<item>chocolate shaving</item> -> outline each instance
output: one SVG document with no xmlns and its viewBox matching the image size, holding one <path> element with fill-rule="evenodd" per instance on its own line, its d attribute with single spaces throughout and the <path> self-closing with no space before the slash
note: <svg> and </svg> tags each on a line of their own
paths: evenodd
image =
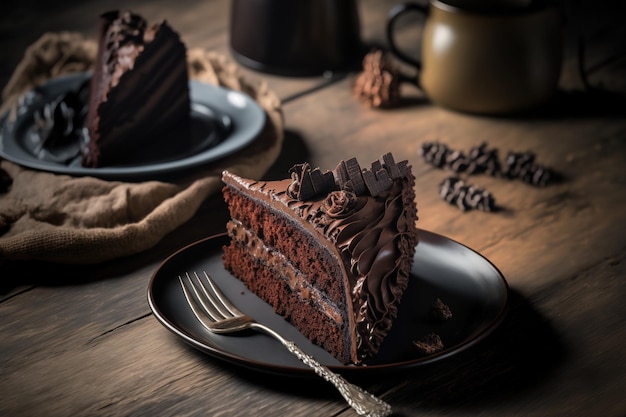
<svg viewBox="0 0 626 417">
<path fill-rule="evenodd" d="M 313 197 L 315 193 L 309 172 L 310 168 L 308 163 L 294 165 L 288 172 L 291 174 L 292 182 L 288 188 L 288 193 L 292 198 L 307 199 Z"/>
<path fill-rule="evenodd" d="M 375 177 L 377 182 L 383 184 L 383 189 L 388 189 L 391 185 L 393 181 L 386 170 L 382 169 L 378 169 L 380 170 L 374 171 Z"/>
<path fill-rule="evenodd" d="M 392 184 L 393 180 L 389 176 L 386 170 L 382 169 L 375 172 L 369 171 L 367 170 L 363 172 L 363 176 L 366 185 L 369 191 L 372 196 L 377 196 L 389 188 Z"/>
<path fill-rule="evenodd" d="M 395 179 L 401 177 L 401 173 L 400 170 L 395 162 L 391 153 L 386 153 L 388 154 L 383 155 L 383 164 L 387 170 L 388 170 L 391 177 L 391 178 Z"/>
<path fill-rule="evenodd" d="M 345 162 L 345 166 L 355 194 L 360 195 L 364 194 L 366 189 L 361 170 L 356 158 L 352 158 Z"/>
<path fill-rule="evenodd" d="M 334 190 L 335 186 L 334 177 L 332 173 L 328 171 L 323 174 L 319 168 L 315 168 L 315 169 L 311 171 L 311 181 L 316 195 L 322 195 Z"/>
<path fill-rule="evenodd" d="M 344 187 L 343 186 L 347 181 L 348 183 L 349 178 L 343 162 L 342 160 L 333 171 L 334 179 L 336 184 L 338 184 L 340 189 Z"/>
</svg>

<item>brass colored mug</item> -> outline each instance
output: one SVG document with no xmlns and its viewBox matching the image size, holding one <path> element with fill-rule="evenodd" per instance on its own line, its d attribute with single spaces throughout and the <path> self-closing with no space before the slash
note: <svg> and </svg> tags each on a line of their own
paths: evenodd
<svg viewBox="0 0 626 417">
<path fill-rule="evenodd" d="M 544 103 L 552 97 L 558 85 L 561 70 L 563 41 L 560 14 L 556 6 L 546 2 L 523 9 L 477 10 L 462 9 L 440 0 L 431 0 L 427 6 L 411 2 L 400 4 L 390 10 L 387 22 L 387 39 L 392 53 L 401 60 L 413 66 L 418 70 L 417 83 L 431 101 L 444 107 L 470 113 L 501 115 L 522 112 Z M 399 49 L 394 39 L 395 25 L 400 16 L 408 12 L 420 14 L 425 20 L 421 38 L 421 56 L 417 60 Z"/>
</svg>

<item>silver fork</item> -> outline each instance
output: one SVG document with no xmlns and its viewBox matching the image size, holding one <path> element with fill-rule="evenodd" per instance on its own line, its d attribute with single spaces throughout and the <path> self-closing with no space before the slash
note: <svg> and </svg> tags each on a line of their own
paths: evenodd
<svg viewBox="0 0 626 417">
<path fill-rule="evenodd" d="M 300 349 L 295 343 L 284 338 L 278 333 L 238 310 L 219 289 L 206 272 L 203 273 L 207 284 L 194 272 L 195 279 L 188 273 L 178 277 L 186 299 L 197 319 L 208 331 L 219 334 L 241 331 L 247 329 L 255 329 L 266 333 L 280 341 L 287 349 L 305 364 L 309 366 L 320 376 L 335 386 L 348 403 L 359 415 L 371 417 L 385 417 L 392 413 L 390 405 L 371 394 L 352 384 L 339 375 L 333 372 Z"/>
</svg>

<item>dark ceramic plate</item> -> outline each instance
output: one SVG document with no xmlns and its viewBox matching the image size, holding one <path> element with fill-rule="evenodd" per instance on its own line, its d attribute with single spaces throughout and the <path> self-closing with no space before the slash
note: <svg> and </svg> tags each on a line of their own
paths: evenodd
<svg viewBox="0 0 626 417">
<path fill-rule="evenodd" d="M 44 106 L 59 96 L 77 91 L 91 78 L 91 73 L 79 73 L 53 79 L 24 96 L 25 100 L 18 116 L 12 122 L 7 112 L 0 120 L 0 156 L 25 167 L 62 174 L 78 176 L 93 176 L 105 179 L 130 180 L 156 176 L 183 171 L 219 160 L 247 146 L 255 140 L 265 123 L 265 113 L 254 100 L 243 93 L 195 81 L 190 81 L 191 115 L 191 133 L 182 138 L 174 132 L 177 141 L 161 141 L 168 146 L 146 147 L 132 164 L 87 168 L 80 166 L 80 157 L 69 159 L 54 158 L 53 152 L 43 153 L 36 147 L 39 136 L 35 128 L 34 113 L 41 112 Z M 63 153 L 78 153 L 81 139 L 77 138 L 63 149 Z"/>
<path fill-rule="evenodd" d="M 313 372 L 294 357 L 278 342 L 265 334 L 248 332 L 225 335 L 216 335 L 209 332 L 199 323 L 188 306 L 177 277 L 185 272 L 206 271 L 212 276 L 223 291 L 240 309 L 293 341 L 323 364 L 344 375 L 404 370 L 441 360 L 464 350 L 486 337 L 501 323 L 507 309 L 508 285 L 498 269 L 478 253 L 454 241 L 431 232 L 420 230 L 420 241 L 416 249 L 413 277 L 405 295 L 398 318 L 375 360 L 365 366 L 344 366 L 322 349 L 312 344 L 292 326 L 273 312 L 272 308 L 253 294 L 237 279 L 224 269 L 221 259 L 222 247 L 227 241 L 226 235 L 219 235 L 199 241 L 178 251 L 165 260 L 153 275 L 148 288 L 148 302 L 157 320 L 184 341 L 211 356 L 249 368 L 281 374 L 304 374 Z M 432 355 L 422 354 L 413 343 L 431 332 L 439 335 L 445 346 L 444 350 Z M 452 311 L 453 317 L 444 321 L 432 319 L 430 305 L 439 297 Z"/>
</svg>

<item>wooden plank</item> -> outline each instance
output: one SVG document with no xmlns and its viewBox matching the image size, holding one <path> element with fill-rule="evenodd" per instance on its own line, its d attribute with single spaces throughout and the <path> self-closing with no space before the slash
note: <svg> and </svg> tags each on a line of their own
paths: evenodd
<svg viewBox="0 0 626 417">
<path fill-rule="evenodd" d="M 626 291 L 626 284 L 623 278 L 626 273 L 625 259 L 626 251 L 622 250 L 569 280 L 557 283 L 527 297 L 514 292 L 513 307 L 508 318 L 494 335 L 466 352 L 435 365 L 417 370 L 394 382 L 398 387 L 388 394 L 388 399 L 400 415 L 415 416 L 425 415 L 450 416 L 469 414 L 508 416 L 583 416 L 600 414 L 613 417 L 624 415 L 626 404 L 623 398 L 626 382 L 623 377 L 626 367 L 623 358 L 623 341 L 626 335 L 623 319 L 625 311 L 623 297 Z"/>
<path fill-rule="evenodd" d="M 490 189 L 503 190 L 508 206 L 518 207 L 515 218 L 508 215 L 481 213 L 459 213 L 456 209 L 444 205 L 435 194 L 425 195 L 421 207 L 422 221 L 432 226 L 432 230 L 453 236 L 463 243 L 477 244 L 481 250 L 501 268 L 518 291 L 522 290 L 524 295 L 533 297 L 536 291 L 567 280 L 574 274 L 614 250 L 623 248 L 623 242 L 613 225 L 623 220 L 623 212 L 611 209 L 624 203 L 622 194 L 609 192 L 619 186 L 620 172 L 601 170 L 603 164 L 620 167 L 623 160 L 622 143 L 614 138 L 621 133 L 609 124 L 604 133 L 592 140 L 574 123 L 570 140 L 577 144 L 577 152 L 566 158 L 572 165 L 571 174 L 584 167 L 594 174 L 580 176 L 563 185 L 539 190 L 528 189 L 526 194 L 518 192 L 522 184 L 512 184 L 493 179 L 489 183 Z M 16 299 L 2 303 L 3 317 L 18 317 L 26 326 L 2 331 L 15 336 L 11 345 L 4 345 L 2 350 L 12 358 L 6 369 L 14 372 L 29 363 L 40 364 L 59 361 L 69 367 L 76 366 L 69 357 L 85 355 L 80 348 L 64 358 L 57 358 L 57 354 L 66 350 L 66 343 L 78 343 L 52 337 L 50 347 L 42 348 L 45 338 L 69 328 L 85 328 L 82 341 L 113 337 L 122 328 L 146 315 L 145 286 L 151 269 L 146 266 L 121 281 L 111 280 L 98 281 L 79 287 L 66 287 L 62 293 L 55 288 L 41 288 L 22 294 Z M 459 133 L 485 132 L 486 123 L 432 108 L 429 114 L 435 114 L 443 126 L 457 126 L 448 132 L 448 138 L 457 138 L 452 143 L 457 147 L 468 143 Z M 417 143 L 402 140 L 410 126 L 391 123 L 384 133 L 393 149 L 416 151 Z M 375 144 L 374 135 L 380 133 L 376 121 L 370 121 L 361 132 L 359 118 L 342 126 L 352 138 L 363 137 Z M 430 188 L 444 173 L 423 164 L 417 159 L 412 160 L 418 171 L 418 190 Z M 525 142 L 525 134 L 506 134 L 512 128 L 508 122 L 486 131 L 489 137 L 505 137 L 502 143 L 514 145 Z M 544 147 L 545 137 L 530 135 L 532 144 Z M 106 277 L 108 270 L 115 271 L 112 265 L 91 276 L 95 279 Z M 547 127 L 550 134 L 554 128 L 550 125 L 541 124 L 540 128 L 527 128 L 536 135 Z M 605 242 L 598 247 L 585 247 L 580 241 Z M 20 309 L 23 304 L 35 306 L 25 314 L 9 308 Z M 375 158 L 372 149 L 358 149 L 358 153 Z M 591 203 L 581 204 L 580 195 L 588 195 Z M 617 235 L 605 240 L 601 237 L 608 231 Z M 80 277 L 81 269 L 75 269 L 72 274 L 77 281 Z M 198 219 L 185 232 L 203 224 Z M 36 339 L 38 328 L 46 329 L 38 336 L 44 339 Z M 609 338 L 606 343 L 615 345 L 617 339 Z M 476 231 L 490 230 L 486 237 Z M 100 317 L 99 311 L 108 312 L 109 316 Z M 82 380 L 86 375 L 78 373 L 77 380 Z M 566 190 L 570 199 L 561 199 Z M 341 148 L 347 149 L 351 142 L 347 141 Z M 571 260 L 566 256 L 577 250 Z M 319 133 L 311 128 L 311 137 Z M 300 100 L 293 107 L 304 106 Z M 307 126 L 303 119 L 297 126 Z M 364 113 L 365 118 L 373 117 L 371 113 Z M 570 302 L 577 303 L 579 297 L 574 297 Z M 321 120 L 330 115 L 320 113 Z M 47 315 L 46 311 L 55 311 L 55 315 Z M 567 150 L 565 144 L 554 144 Z M 591 216 L 589 204 L 596 215 Z M 324 110 L 332 114 L 333 107 Z M 38 379 L 38 371 L 31 374 Z M 517 130 L 524 128 L 514 124 Z M 331 160 L 330 154 L 323 159 Z M 591 277 L 598 275 L 592 270 Z M 394 135 L 398 128 L 401 134 Z"/>
<path fill-rule="evenodd" d="M 409 158 L 415 173 L 421 227 L 444 234 L 479 251 L 500 268 L 513 288 L 513 307 L 509 318 L 495 335 L 463 354 L 406 374 L 364 383 L 390 401 L 399 415 L 416 416 L 427 414 L 449 416 L 470 414 L 516 416 L 600 415 L 614 417 L 626 414 L 623 348 L 625 225 L 623 168 L 626 160 L 624 115 L 584 96 L 560 95 L 558 109 L 543 117 L 491 118 L 463 115 L 431 106 L 416 89 L 406 86 L 403 91 L 408 98 L 402 107 L 387 112 L 365 109 L 351 96 L 352 75 L 318 91 L 321 79 L 286 79 L 250 72 L 249 76 L 265 79 L 282 98 L 294 97 L 285 104 L 286 140 L 281 156 L 267 177 L 284 177 L 291 164 L 306 161 L 323 169 L 333 169 L 338 159 L 356 156 L 363 165 L 392 150 L 397 160 Z M 227 217 L 219 197 L 208 201 L 197 216 L 147 253 L 93 267 L 79 267 L 22 263 L 3 264 L 0 309 L 1 392 L 0 415 L 249 415 L 251 409 L 258 415 L 354 415 L 330 385 L 316 380 L 295 380 L 249 372 L 213 360 L 178 341 L 151 316 L 146 300 L 147 282 L 159 263 L 174 250 L 222 229 Z M 538 189 L 513 181 L 474 175 L 469 180 L 492 191 L 505 210 L 497 213 L 462 212 L 440 200 L 436 185 L 449 174 L 423 163 L 417 151 L 425 140 L 440 140 L 463 151 L 484 141 L 502 150 L 534 150 L 539 161 L 566 175 L 564 183 Z M 16 36 L 1 37 L 0 85 L 4 85 L 23 48 L 35 40 L 33 26 L 41 31 L 66 29 L 92 33 L 91 20 L 102 3 L 94 0 L 67 8 L 37 9 L 2 16 L 1 27 Z M 165 13 L 173 25 L 188 29 L 190 45 L 227 52 L 227 0 L 170 2 L 136 0 L 126 4 L 153 19 Z M 362 0 L 364 38 L 373 44 L 384 43 L 384 17 L 395 1 Z M 575 60 L 568 58 L 562 81 L 563 94 L 576 87 Z M 615 71 L 610 71 L 606 77 L 620 83 Z M 594 39 L 607 39 L 606 31 L 599 31 Z"/>
<path fill-rule="evenodd" d="M 55 337 L 44 327 L 38 330 L 53 341 L 49 346 L 38 342 L 38 347 L 46 350 L 37 353 L 13 354 L 9 363 L 3 369 L 0 387 L 3 393 L 3 399 L 0 405 L 3 415 L 45 415 L 49 416 L 92 415 L 124 416 L 133 415 L 247 415 L 252 412 L 259 416 L 292 415 L 310 415 L 313 409 L 325 415 L 333 415 L 345 407 L 341 398 L 320 379 L 296 381 L 250 372 L 212 360 L 176 339 L 150 316 L 119 327 L 93 340 L 88 315 L 86 321 L 83 325 L 72 325 L 73 333 L 64 333 L 62 338 Z"/>
<path fill-rule="evenodd" d="M 2 329 L 2 333 L 52 339 L 50 346 L 31 349 L 28 341 L 17 339 L 11 341 L 21 353 L 5 350 L 7 340 L 3 340 L 2 350 L 12 358 L 3 365 L 3 409 L 19 416 L 34 406 L 46 415 L 90 414 L 125 415 L 129 413 L 169 415 L 193 411 L 210 413 L 223 411 L 243 416 L 250 407 L 261 407 L 261 414 L 276 410 L 301 415 L 319 409 L 334 412 L 326 403 L 341 406 L 331 391 L 318 396 L 322 386 L 302 384 L 317 393 L 309 397 L 294 388 L 285 388 L 277 381 L 216 364 L 179 342 L 150 316 L 125 324 L 115 323 L 105 332 L 90 322 L 101 312 L 122 310 L 127 300 L 129 308 L 144 306 L 132 298 L 140 298 L 140 284 L 134 292 L 126 282 L 100 281 L 75 288 L 70 293 L 40 288 L 22 296 L 34 297 L 34 306 L 43 305 L 43 300 L 53 300 L 46 305 L 55 313 L 41 316 L 43 307 L 19 316 L 19 331 Z M 497 335 L 458 358 L 424 371 L 411 372 L 404 378 L 390 378 L 386 383 L 400 385 L 391 394 L 390 402 L 405 415 L 418 415 L 425 410 L 440 409 L 441 415 L 454 415 L 469 406 L 505 415 L 513 403 L 518 415 L 560 415 L 568 410 L 594 410 L 599 396 L 616 412 L 620 410 L 619 396 L 624 387 L 620 348 L 624 335 L 622 297 L 624 293 L 624 256 L 622 252 L 576 277 L 525 298 L 517 292 L 511 317 Z M 110 301 L 105 304 L 90 303 L 105 285 L 123 285 L 129 298 Z M 222 383 L 220 401 L 195 402 L 192 398 L 202 398 L 205 389 Z M 70 326 L 78 330 L 71 335 L 62 331 L 69 326 L 63 320 L 75 320 L 80 317 L 65 310 L 75 308 L 83 311 L 84 323 Z M 578 384 L 584 384 L 589 395 L 572 397 L 565 395 L 576 389 Z M 2 303 L 2 317 L 18 317 L 5 309 L 11 303 Z M 601 373 L 602 384 L 588 384 L 589 378 Z M 552 383 L 563 387 L 556 391 L 545 389 Z M 294 395 L 298 399 L 299 409 L 290 405 Z M 74 300 L 63 310 L 63 303 L 69 299 Z M 246 396 L 245 404 L 237 399 L 242 395 Z M 98 381 L 97 386 L 84 381 Z"/>
<path fill-rule="evenodd" d="M 615 209 L 625 204 L 621 168 L 626 161 L 626 151 L 622 140 L 626 127 L 622 120 L 613 118 L 581 119 L 566 118 L 526 119 L 477 118 L 448 111 L 431 106 L 416 106 L 389 111 L 361 110 L 351 95 L 349 79 L 342 83 L 284 106 L 288 129 L 298 130 L 300 148 L 309 149 L 307 161 L 323 170 L 333 168 L 339 158 L 357 157 L 362 166 L 391 150 L 398 160 L 409 159 L 414 169 L 421 227 L 450 237 L 495 257 L 498 265 L 516 264 L 529 276 L 541 280 L 551 278 L 532 274 L 546 265 L 560 267 L 561 263 L 553 260 L 572 257 L 570 273 L 582 266 L 577 262 L 594 262 L 605 253 L 613 253 L 624 246 L 624 238 L 612 225 L 625 223 L 624 211 Z M 423 162 L 419 154 L 421 143 L 435 140 L 444 142 L 452 148 L 466 151 L 484 141 L 499 149 L 503 160 L 508 151 L 534 151 L 537 155 L 537 162 L 550 167 L 566 177 L 562 183 L 538 189 L 521 182 L 482 176 L 471 176 L 467 181 L 492 191 L 503 211 L 496 213 L 462 212 L 442 201 L 438 195 L 438 184 L 452 173 L 437 169 Z M 552 254 L 534 266 L 521 268 L 525 261 L 549 250 Z M 577 244 L 580 240 L 599 243 L 593 247 Z M 335 121 L 336 114 L 352 114 L 349 118 Z M 325 137 L 336 137 L 332 142 Z"/>
<path fill-rule="evenodd" d="M 290 415 L 309 415 L 313 412 L 334 415 L 347 407 L 333 387 L 314 377 L 293 380 L 245 370 L 209 358 L 183 343 L 159 324 L 150 313 L 146 300 L 147 283 L 157 263 L 179 246 L 174 241 L 190 238 L 191 232 L 184 227 L 182 235 L 146 256 L 131 257 L 125 264 L 129 269 L 120 271 L 119 261 L 101 265 L 97 268 L 64 266 L 56 268 L 34 266 L 22 272 L 22 278 L 35 274 L 37 287 L 4 300 L 0 305 L 0 316 L 7 318 L 0 323 L 0 334 L 12 336 L 1 338 L 2 366 L 0 415 L 28 415 L 33 408 L 40 414 L 54 416 L 77 415 L 156 415 L 204 414 L 246 415 L 251 409 L 259 416 Z M 213 207 L 192 226 L 202 238 L 217 222 Z M 219 394 L 219 400 L 208 394 L 212 388 Z M 62 281 L 52 279 L 62 271 Z"/>
</svg>

